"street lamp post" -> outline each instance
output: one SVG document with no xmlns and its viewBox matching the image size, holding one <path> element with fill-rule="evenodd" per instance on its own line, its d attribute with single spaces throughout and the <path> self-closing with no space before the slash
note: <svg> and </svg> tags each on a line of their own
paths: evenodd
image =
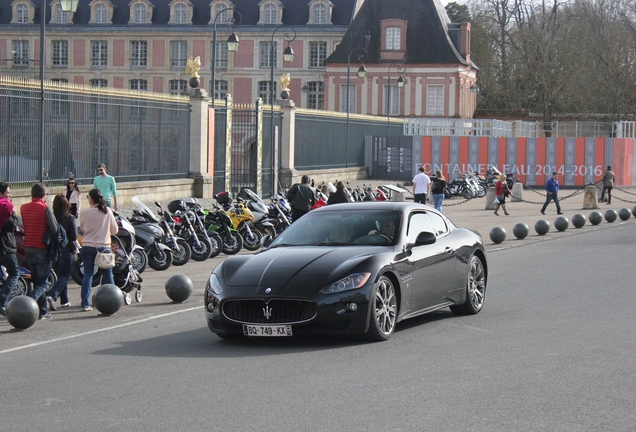
<svg viewBox="0 0 636 432">
<path fill-rule="evenodd" d="M 386 103 L 387 111 L 387 146 L 388 144 L 388 138 L 390 134 L 390 126 L 391 104 L 391 70 L 394 65 L 397 65 L 397 71 L 400 76 L 397 82 L 398 89 L 404 87 L 404 79 L 402 75 L 406 70 L 405 64 L 401 61 L 394 61 L 389 65 L 388 74 L 387 99 L 387 105 Z M 399 113 L 399 107 L 398 109 L 398 115 Z"/>
<path fill-rule="evenodd" d="M 212 95 L 212 99 L 214 99 L 216 94 L 215 72 L 216 64 L 216 36 L 217 32 L 216 27 L 219 16 L 227 11 L 231 11 L 239 15 L 239 25 L 242 21 L 242 15 L 236 10 L 232 8 L 225 8 L 216 13 L 214 20 L 212 54 L 211 77 Z M 228 46 L 228 51 L 236 52 L 238 50 L 240 41 L 234 30 L 228 38 L 227 42 Z M 235 22 L 234 16 L 227 18 L 226 24 L 230 25 L 233 29 Z"/>
<path fill-rule="evenodd" d="M 283 53 L 283 61 L 289 63 L 293 61 L 294 55 L 293 50 L 289 44 L 296 39 L 296 31 L 293 27 L 286 25 L 282 25 L 277 27 L 276 27 L 272 33 L 270 45 L 270 105 L 271 123 L 272 157 L 272 177 L 273 185 L 272 189 L 275 196 L 277 193 L 278 172 L 277 149 L 278 142 L 275 138 L 274 133 L 274 100 L 275 96 L 274 67 L 275 52 L 274 47 L 274 39 L 275 35 L 279 29 L 284 28 L 290 29 L 283 35 L 283 42 L 287 42 L 287 45 Z"/>
<path fill-rule="evenodd" d="M 346 89 L 347 93 L 346 100 L 346 111 L 347 115 L 346 122 L 346 134 L 345 157 L 345 167 L 348 168 L 348 157 L 349 135 L 349 126 L 350 104 L 350 62 L 352 54 L 356 51 L 361 51 L 358 56 L 358 60 L 361 64 L 358 70 L 358 76 L 365 79 L 367 72 L 363 62 L 367 59 L 369 54 L 366 48 L 361 47 L 357 47 L 352 49 L 349 53 L 348 57 L 347 76 L 347 85 Z M 367 43 L 370 37 L 369 33 L 367 33 Z"/>
<path fill-rule="evenodd" d="M 40 131 L 39 154 L 38 170 L 39 172 L 39 181 L 44 182 L 44 146 L 45 122 L 44 118 L 45 112 L 44 106 L 45 98 L 44 74 L 45 54 L 45 33 L 46 11 L 46 0 L 42 0 L 41 7 L 40 45 L 39 71 L 40 77 L 40 97 L 41 101 L 40 110 Z M 77 8 L 79 0 L 61 0 L 60 5 L 63 12 L 75 12 Z M 51 9 L 51 18 L 55 12 Z"/>
</svg>

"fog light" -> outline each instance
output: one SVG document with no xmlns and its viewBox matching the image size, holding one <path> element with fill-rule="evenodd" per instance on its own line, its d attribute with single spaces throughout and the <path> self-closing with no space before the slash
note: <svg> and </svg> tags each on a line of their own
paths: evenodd
<svg viewBox="0 0 636 432">
<path fill-rule="evenodd" d="M 353 302 L 347 305 L 348 310 L 354 312 L 356 311 L 358 307 L 356 303 Z"/>
<path fill-rule="evenodd" d="M 209 302 L 207 306 L 207 308 L 209 312 L 213 312 L 214 310 L 214 306 L 213 302 Z"/>
</svg>

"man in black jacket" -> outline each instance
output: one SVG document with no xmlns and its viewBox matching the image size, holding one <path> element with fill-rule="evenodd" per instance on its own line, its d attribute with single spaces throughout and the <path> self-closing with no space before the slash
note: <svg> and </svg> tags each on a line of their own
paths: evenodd
<svg viewBox="0 0 636 432">
<path fill-rule="evenodd" d="M 315 204 L 315 192 L 309 185 L 309 176 L 303 174 L 300 184 L 296 183 L 288 190 L 286 197 L 289 202 L 292 209 L 292 223 L 307 213 L 311 210 L 311 206 Z"/>
<path fill-rule="evenodd" d="M 4 182 L 0 182 L 0 265 L 4 266 L 8 275 L 7 279 L 0 284 L 0 315 L 5 315 L 6 302 L 9 295 L 16 285 L 19 277 L 19 271 L 16 253 L 17 250 L 14 233 L 17 225 L 17 219 L 11 199 L 11 190 L 9 185 Z"/>
</svg>

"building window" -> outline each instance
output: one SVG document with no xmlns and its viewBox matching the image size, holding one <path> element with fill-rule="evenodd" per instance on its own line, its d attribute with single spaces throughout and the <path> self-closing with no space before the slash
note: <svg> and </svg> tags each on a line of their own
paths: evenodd
<svg viewBox="0 0 636 432">
<path fill-rule="evenodd" d="M 264 104 L 271 104 L 271 82 L 269 81 L 259 81 L 258 84 L 258 97 L 262 99 Z"/>
<path fill-rule="evenodd" d="M 186 24 L 187 20 L 187 10 L 185 5 L 181 4 L 178 4 L 174 6 L 174 23 L 177 24 Z"/>
<path fill-rule="evenodd" d="M 273 61 L 274 69 L 277 66 L 276 57 L 277 42 L 273 42 L 273 50 L 270 49 L 271 45 L 271 42 L 260 42 L 260 68 L 271 67 L 272 63 L 270 62 Z"/>
<path fill-rule="evenodd" d="M 68 41 L 52 41 L 52 65 L 59 67 L 68 67 Z"/>
<path fill-rule="evenodd" d="M 185 67 L 187 59 L 187 41 L 171 41 L 170 45 L 171 47 L 171 55 L 170 59 L 172 67 Z"/>
<path fill-rule="evenodd" d="M 11 102 L 11 117 L 16 118 L 28 118 L 30 115 L 30 105 L 29 92 L 23 91 L 17 90 L 19 91 L 13 91 L 10 98 Z"/>
<path fill-rule="evenodd" d="M 324 106 L 324 83 L 319 81 L 313 82 L 307 82 L 308 92 L 308 108 L 322 110 Z"/>
<path fill-rule="evenodd" d="M 227 4 L 220 3 L 215 6 L 215 13 L 213 17 L 212 18 L 212 24 L 214 23 L 215 17 L 216 19 L 216 23 L 218 24 L 222 24 L 227 23 L 228 19 L 228 10 L 221 12 L 223 9 L 227 8 Z"/>
<path fill-rule="evenodd" d="M 228 47 L 227 42 L 221 42 L 217 41 L 216 43 L 215 64 L 216 68 L 228 68 Z"/>
<path fill-rule="evenodd" d="M 140 136 L 136 136 L 131 139 L 130 145 L 130 170 L 132 171 L 147 172 L 148 160 L 144 141 Z"/>
<path fill-rule="evenodd" d="M 95 16 L 94 18 L 94 22 L 98 24 L 106 24 L 107 22 L 107 10 L 106 5 L 102 4 L 97 4 L 94 8 L 94 12 Z"/>
<path fill-rule="evenodd" d="M 399 115 L 399 87 L 396 85 L 390 85 L 390 95 L 389 92 L 389 86 L 385 84 L 384 89 L 384 101 L 385 101 L 383 109 L 385 115 Z M 387 102 L 390 98 L 389 104 L 387 108 Z"/>
<path fill-rule="evenodd" d="M 134 106 L 130 106 L 130 117 L 145 117 L 145 108 L 142 106 L 145 104 L 138 99 L 133 103 Z M 147 80 L 139 79 L 130 80 L 130 89 L 133 90 L 146 91 L 148 88 L 147 84 Z"/>
<path fill-rule="evenodd" d="M 348 92 L 349 98 L 349 108 L 348 113 L 356 113 L 356 85 L 351 85 Z M 340 90 L 340 112 L 347 112 L 347 85 L 341 85 Z"/>
<path fill-rule="evenodd" d="M 100 163 L 103 163 L 107 166 L 109 166 L 108 153 L 108 141 L 102 136 L 98 135 L 94 137 L 92 148 L 91 162 L 91 166 L 96 166 Z"/>
<path fill-rule="evenodd" d="M 313 10 L 314 15 L 313 18 L 313 23 L 316 24 L 326 24 L 327 22 L 327 7 L 323 4 L 315 4 Z"/>
<path fill-rule="evenodd" d="M 427 85 L 427 116 L 444 116 L 444 85 Z"/>
<path fill-rule="evenodd" d="M 214 98 L 222 100 L 226 98 L 228 91 L 228 81 L 221 80 L 217 80 L 214 87 L 215 87 Z"/>
<path fill-rule="evenodd" d="M 147 41 L 131 41 L 131 66 L 136 67 L 147 67 Z"/>
<path fill-rule="evenodd" d="M 69 98 L 67 93 L 58 92 L 54 92 L 52 96 L 52 107 L 51 114 L 55 116 L 64 116 L 68 114 L 69 110 L 69 104 L 68 100 Z M 57 83 L 68 84 L 68 79 L 51 79 L 51 81 Z"/>
<path fill-rule="evenodd" d="M 16 6 L 17 16 L 17 23 L 29 23 L 29 10 L 27 5 L 25 4 L 20 4 Z"/>
<path fill-rule="evenodd" d="M 105 79 L 92 79 L 90 80 L 89 81 L 89 85 L 93 87 L 101 87 L 99 88 L 107 87 L 107 80 Z"/>
<path fill-rule="evenodd" d="M 62 10 L 61 6 L 62 5 L 58 4 L 55 7 L 55 13 L 56 21 L 54 21 L 58 24 L 65 24 L 69 23 L 68 14 Z"/>
<path fill-rule="evenodd" d="M 107 41 L 91 41 L 91 66 L 96 67 L 107 67 Z"/>
<path fill-rule="evenodd" d="M 266 4 L 263 8 L 263 20 L 262 20 L 264 24 L 276 24 L 277 22 L 277 8 L 275 5 L 271 4 Z"/>
<path fill-rule="evenodd" d="M 27 66 L 29 61 L 29 41 L 23 40 L 14 40 L 13 43 L 13 66 Z"/>
<path fill-rule="evenodd" d="M 313 68 L 325 67 L 325 60 L 327 56 L 327 42 L 310 42 L 310 62 L 309 66 Z"/>
<path fill-rule="evenodd" d="M 138 90 L 145 91 L 148 89 L 147 84 L 147 80 L 139 79 L 132 79 L 134 80 L 130 80 L 130 89 L 133 90 Z"/>
<path fill-rule="evenodd" d="M 146 9 L 146 5 L 140 4 L 136 4 L 134 7 L 134 23 L 137 24 L 145 24 L 146 22 L 147 16 Z"/>
<path fill-rule="evenodd" d="M 169 82 L 170 90 L 170 94 L 173 95 L 185 95 L 187 90 L 187 81 L 183 80 L 172 80 L 170 81 Z"/>
<path fill-rule="evenodd" d="M 108 113 L 108 107 L 106 98 L 96 97 L 91 97 L 91 117 L 106 117 Z M 98 87 L 100 88 L 107 87 L 107 79 L 89 79 L 89 85 L 93 87 Z"/>
<path fill-rule="evenodd" d="M 401 27 L 386 27 L 385 50 L 400 50 L 401 44 Z"/>
</svg>

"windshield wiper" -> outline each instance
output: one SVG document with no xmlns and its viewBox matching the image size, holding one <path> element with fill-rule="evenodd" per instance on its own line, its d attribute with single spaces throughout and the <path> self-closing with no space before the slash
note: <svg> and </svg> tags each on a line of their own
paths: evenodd
<svg viewBox="0 0 636 432">
<path fill-rule="evenodd" d="M 316 244 L 318 246 L 347 246 L 353 244 L 349 242 L 324 242 Z"/>
</svg>

